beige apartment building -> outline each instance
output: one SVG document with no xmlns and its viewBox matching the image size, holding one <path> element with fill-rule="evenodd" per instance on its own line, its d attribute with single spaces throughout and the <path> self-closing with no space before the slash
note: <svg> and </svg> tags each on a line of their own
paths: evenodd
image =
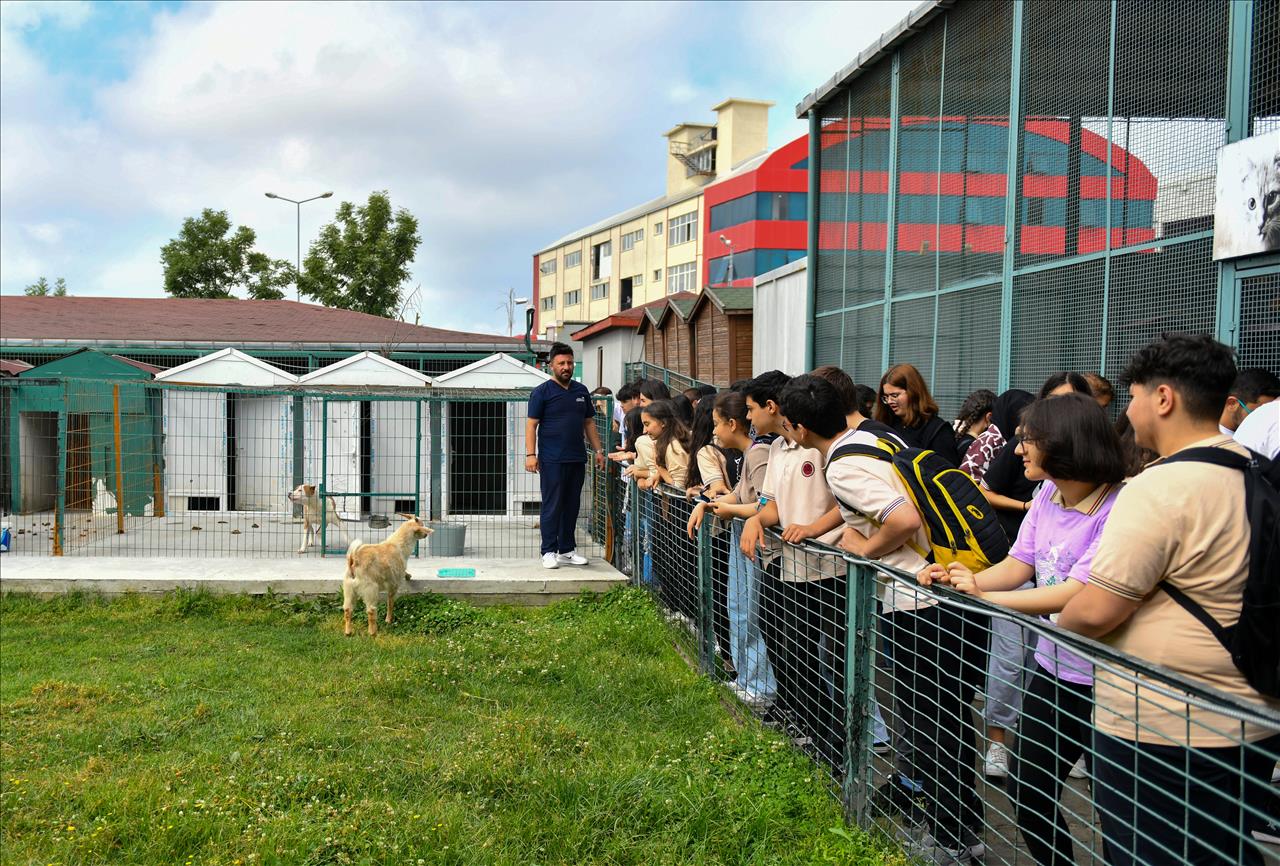
<svg viewBox="0 0 1280 866">
<path fill-rule="evenodd" d="M 733 172 L 734 168 L 767 150 L 769 101 L 731 98 L 715 106 L 715 124 L 683 122 L 665 133 L 668 155 L 665 195 L 572 232 L 534 255 L 534 303 L 537 314 L 535 331 L 552 339 L 562 338 L 580 326 L 679 292 L 699 292 L 704 284 L 704 246 L 707 242 L 703 188 Z"/>
</svg>

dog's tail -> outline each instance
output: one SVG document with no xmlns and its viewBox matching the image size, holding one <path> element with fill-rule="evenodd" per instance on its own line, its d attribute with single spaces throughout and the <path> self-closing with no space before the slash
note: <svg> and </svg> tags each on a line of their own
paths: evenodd
<svg viewBox="0 0 1280 866">
<path fill-rule="evenodd" d="M 348 549 L 346 559 L 347 563 L 346 578 L 350 579 L 354 579 L 354 567 L 355 563 L 354 558 L 355 553 L 365 544 L 362 540 L 356 539 L 351 542 Z"/>
</svg>

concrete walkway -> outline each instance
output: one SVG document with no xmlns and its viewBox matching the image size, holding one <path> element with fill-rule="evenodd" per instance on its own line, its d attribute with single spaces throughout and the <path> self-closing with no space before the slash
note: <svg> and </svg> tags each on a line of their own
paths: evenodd
<svg viewBox="0 0 1280 866">
<path fill-rule="evenodd" d="M 341 556 L 323 560 L 285 559 L 205 559 L 166 557 L 15 557 L 7 554 L 0 557 L 0 592 L 25 592 L 49 595 L 81 591 L 113 596 L 130 592 L 161 593 L 179 588 L 202 589 L 217 593 L 309 595 L 338 594 L 345 564 Z M 543 605 L 577 596 L 581 591 L 602 592 L 627 582 L 627 578 L 601 559 L 582 567 L 563 566 L 554 570 L 543 569 L 539 560 L 490 559 L 418 558 L 408 565 L 413 578 L 407 592 L 433 592 L 479 604 Z M 439 577 L 440 569 L 474 569 L 474 577 Z"/>
</svg>

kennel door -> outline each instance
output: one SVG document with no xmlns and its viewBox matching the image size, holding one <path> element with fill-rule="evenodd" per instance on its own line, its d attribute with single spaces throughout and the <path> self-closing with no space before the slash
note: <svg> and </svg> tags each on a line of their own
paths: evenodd
<svg viewBox="0 0 1280 866">
<path fill-rule="evenodd" d="M 276 396 L 257 397 L 244 395 L 238 399 L 236 425 L 236 506 L 238 510 L 283 510 L 283 493 L 291 489 L 292 429 L 292 411 L 289 399 Z"/>
</svg>

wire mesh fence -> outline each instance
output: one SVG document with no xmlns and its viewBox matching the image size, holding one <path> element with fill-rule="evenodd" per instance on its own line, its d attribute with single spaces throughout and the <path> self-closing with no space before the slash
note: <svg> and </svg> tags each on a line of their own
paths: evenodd
<svg viewBox="0 0 1280 866">
<path fill-rule="evenodd" d="M 436 530 L 419 555 L 536 559 L 540 544 L 540 476 L 524 471 L 527 391 L 346 388 L 313 389 L 188 386 L 146 381 L 12 379 L 2 382 L 6 445 L 1 475 L 14 555 L 279 557 L 342 555 L 351 541 L 380 542 L 395 528 L 401 514 L 418 514 Z M 578 538 L 587 556 L 600 556 L 606 540 L 605 484 L 594 470 L 583 489 Z"/>
<path fill-rule="evenodd" d="M 620 555 L 634 557 L 633 582 L 649 588 L 666 613 L 677 643 L 763 723 L 776 728 L 816 761 L 855 824 L 896 841 L 913 862 L 1039 864 L 1265 863 L 1280 857 L 1274 836 L 1280 805 L 1276 776 L 1280 752 L 1280 714 L 1057 628 L 1050 620 L 1026 616 L 943 588 L 921 587 L 913 576 L 818 543 L 787 544 L 771 532 L 750 560 L 739 547 L 742 524 L 707 519 L 695 530 L 686 525 L 693 504 L 676 490 L 643 491 L 615 477 L 616 494 L 638 518 Z M 1008 731 L 999 750 L 987 738 L 993 725 Z"/>
</svg>

